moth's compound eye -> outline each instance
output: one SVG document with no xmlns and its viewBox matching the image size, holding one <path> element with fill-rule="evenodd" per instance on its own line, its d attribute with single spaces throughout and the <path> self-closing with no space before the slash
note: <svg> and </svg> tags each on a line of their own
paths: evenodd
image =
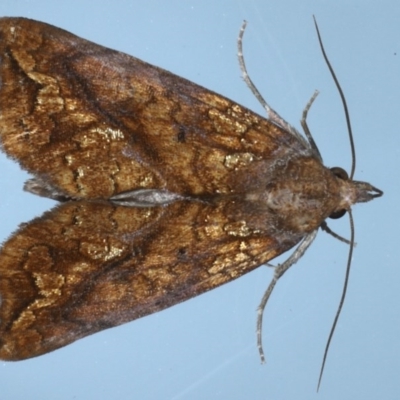
<svg viewBox="0 0 400 400">
<path fill-rule="evenodd" d="M 349 177 L 348 176 L 347 172 L 343 169 L 339 167 L 334 167 L 330 169 L 333 174 L 337 177 L 343 180 L 348 180 Z"/>
<path fill-rule="evenodd" d="M 344 180 L 348 180 L 348 176 L 347 172 L 343 169 L 339 167 L 334 167 L 330 169 L 334 175 L 340 179 Z M 345 209 L 334 212 L 328 217 L 332 219 L 337 219 L 342 217 L 342 216 L 346 214 L 346 210 Z"/>
<path fill-rule="evenodd" d="M 329 218 L 334 219 L 338 219 L 345 215 L 346 214 L 346 210 L 344 209 L 342 210 L 340 210 L 333 213 L 329 216 Z"/>
</svg>

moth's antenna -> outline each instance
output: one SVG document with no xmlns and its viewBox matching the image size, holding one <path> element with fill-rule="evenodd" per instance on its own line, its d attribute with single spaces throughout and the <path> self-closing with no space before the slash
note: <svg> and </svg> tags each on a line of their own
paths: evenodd
<svg viewBox="0 0 400 400">
<path fill-rule="evenodd" d="M 349 278 L 351 263 L 352 255 L 354 246 L 352 244 L 349 248 L 348 260 L 347 263 L 345 280 L 339 305 L 328 339 L 325 349 L 318 382 L 317 391 L 318 391 L 320 386 L 329 349 L 331 341 L 343 306 L 347 290 Z M 352 214 L 350 208 L 348 212 L 350 223 L 351 233 L 350 238 L 350 242 L 354 244 L 354 235 L 355 237 L 354 224 Z"/>
<path fill-rule="evenodd" d="M 318 382 L 317 391 L 319 390 L 322 378 L 331 341 L 340 315 L 344 302 L 347 290 L 351 265 L 351 262 L 354 245 L 354 239 L 355 235 L 353 218 L 350 208 L 348 212 L 350 223 L 350 228 L 351 232 L 350 243 L 345 279 L 341 297 L 331 330 L 329 335 L 325 349 L 322 363 Z M 324 49 L 322 41 L 315 16 L 313 16 L 316 29 L 320 46 L 323 56 L 333 78 L 340 95 L 342 102 L 345 114 L 351 148 L 352 160 L 351 172 L 349 178 L 351 181 L 355 173 L 356 160 L 355 149 L 348 109 L 346 101 L 343 92 L 331 65 Z M 325 222 L 324 230 L 329 229 Z"/>
<path fill-rule="evenodd" d="M 349 179 L 352 180 L 354 175 L 356 164 L 356 159 L 355 148 L 350 119 L 349 113 L 347 105 L 344 94 L 327 56 L 323 45 L 318 26 L 316 20 L 315 16 L 313 16 L 316 29 L 321 50 L 325 61 L 328 67 L 332 77 L 339 92 L 342 102 L 345 114 L 346 121 L 348 130 L 351 149 L 352 159 L 351 173 L 350 174 Z"/>
</svg>

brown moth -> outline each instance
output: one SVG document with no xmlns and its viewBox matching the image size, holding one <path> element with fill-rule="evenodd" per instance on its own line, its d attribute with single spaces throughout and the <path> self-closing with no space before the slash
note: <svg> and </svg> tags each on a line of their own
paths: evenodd
<svg viewBox="0 0 400 400">
<path fill-rule="evenodd" d="M 316 150 L 293 128 L 270 110 L 273 118 L 267 119 L 207 89 L 130 56 L 92 43 L 51 25 L 23 18 L 0 18 L 0 138 L 3 151 L 34 176 L 24 187 L 30 192 L 63 202 L 42 216 L 22 225 L 3 246 L 0 252 L 0 359 L 20 360 L 41 355 L 71 343 L 80 338 L 161 310 L 205 292 L 245 274 L 298 244 L 295 255 L 303 252 L 327 217 L 383 194 L 367 183 L 343 179 L 324 166 Z"/>
</svg>

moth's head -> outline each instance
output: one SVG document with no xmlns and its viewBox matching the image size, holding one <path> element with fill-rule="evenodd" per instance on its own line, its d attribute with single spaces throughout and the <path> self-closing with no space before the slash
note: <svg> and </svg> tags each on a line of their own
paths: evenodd
<svg viewBox="0 0 400 400">
<path fill-rule="evenodd" d="M 342 217 L 350 207 L 354 204 L 362 202 L 367 202 L 375 198 L 382 196 L 383 192 L 370 184 L 366 182 L 356 181 L 350 180 L 345 170 L 339 167 L 335 167 L 330 169 L 332 173 L 337 179 L 340 185 L 340 201 L 337 205 L 337 208 L 329 216 L 330 218 L 335 219 Z"/>
<path fill-rule="evenodd" d="M 318 159 L 311 157 L 296 157 L 283 166 L 281 171 L 276 171 L 276 178 L 269 182 L 262 197 L 267 208 L 277 215 L 280 221 L 280 229 L 302 234 L 306 234 L 320 227 L 324 220 L 329 217 L 338 218 L 345 214 L 355 203 L 368 201 L 383 194 L 380 190 L 365 182 L 351 181 L 343 169 L 337 168 L 331 169 L 324 167 Z"/>
</svg>

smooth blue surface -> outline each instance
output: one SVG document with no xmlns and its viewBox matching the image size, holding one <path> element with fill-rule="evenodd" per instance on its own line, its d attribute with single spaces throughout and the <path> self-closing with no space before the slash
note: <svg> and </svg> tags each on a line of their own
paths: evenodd
<svg viewBox="0 0 400 400">
<path fill-rule="evenodd" d="M 355 250 L 347 300 L 333 340 L 318 399 L 397 399 L 400 395 L 400 262 L 399 230 L 400 110 L 400 6 L 398 2 L 280 0 L 190 1 L 35 1 L 1 0 L 0 15 L 29 17 L 50 23 L 106 46 L 117 49 L 169 70 L 228 97 L 262 114 L 262 109 L 241 79 L 236 56 L 236 41 L 243 18 L 249 22 L 244 41 L 244 51 L 249 73 L 263 95 L 284 118 L 297 126 L 304 106 L 315 89 L 321 92 L 309 115 L 309 124 L 327 166 L 350 167 L 350 153 L 343 113 L 338 94 L 321 56 L 312 18 L 316 14 L 326 49 L 346 95 L 350 110 L 358 155 L 356 179 L 368 181 L 385 191 L 384 198 L 354 208 L 357 246 Z M 44 399 L 192 399 L 274 399 L 316 399 L 316 386 L 324 348 L 342 288 L 348 247 L 322 232 L 305 256 L 278 284 L 265 313 L 264 336 L 267 365 L 260 365 L 255 336 L 256 308 L 273 272 L 264 266 L 228 285 L 165 311 L 89 337 L 48 355 L 18 363 L 0 363 L 0 398 L 9 400 Z M 4 241 L 16 227 L 52 207 L 54 203 L 22 192 L 22 184 L 28 176 L 13 162 L 0 155 L 1 181 L 2 188 L 0 237 Z M 348 219 L 329 224 L 340 233 L 348 236 Z"/>
</svg>

